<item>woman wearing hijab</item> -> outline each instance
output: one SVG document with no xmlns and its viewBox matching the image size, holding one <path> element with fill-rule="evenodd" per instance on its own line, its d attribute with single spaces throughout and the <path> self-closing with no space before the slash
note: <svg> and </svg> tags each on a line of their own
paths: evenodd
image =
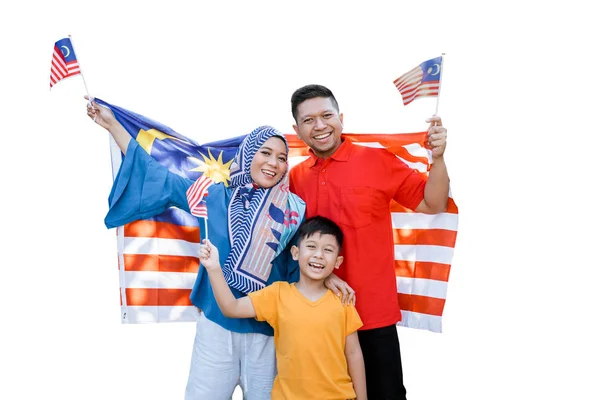
<svg viewBox="0 0 600 400">
<path fill-rule="evenodd" d="M 230 183 L 228 187 L 222 183 L 209 185 L 205 199 L 209 217 L 207 221 L 212 243 L 218 248 L 227 281 L 236 297 L 242 297 L 275 281 L 297 281 L 297 267 L 285 249 L 304 217 L 305 204 L 299 197 L 289 192 L 288 186 L 287 161 L 288 148 L 285 136 L 272 127 L 263 126 L 254 130 L 243 140 L 230 169 Z M 185 399 L 229 400 L 237 384 L 241 386 L 245 400 L 269 399 L 276 370 L 272 328 L 267 323 L 249 319 L 232 319 L 224 316 L 217 305 L 205 270 L 201 265 L 190 297 L 192 303 L 200 309 Z M 109 197 L 110 209 L 104 221 L 109 228 L 157 215 L 173 206 L 190 213 L 186 192 L 195 182 L 170 172 L 146 153 L 116 119 L 111 111 L 92 102 L 87 108 L 88 115 L 98 124 L 109 131 L 125 156 Z"/>
</svg>

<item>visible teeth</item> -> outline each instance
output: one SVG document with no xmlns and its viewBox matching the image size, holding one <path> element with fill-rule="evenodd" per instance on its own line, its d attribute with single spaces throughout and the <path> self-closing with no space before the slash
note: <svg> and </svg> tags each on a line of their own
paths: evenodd
<svg viewBox="0 0 600 400">
<path fill-rule="evenodd" d="M 264 173 L 270 176 L 274 177 L 275 175 L 276 174 L 270 171 L 263 170 L 263 174 Z"/>
<path fill-rule="evenodd" d="M 325 138 L 331 133 L 326 133 L 324 134 L 313 137 L 318 140 Z"/>
<path fill-rule="evenodd" d="M 314 268 L 316 268 L 323 269 L 324 267 L 323 265 L 314 263 L 310 263 L 309 265 Z"/>
</svg>

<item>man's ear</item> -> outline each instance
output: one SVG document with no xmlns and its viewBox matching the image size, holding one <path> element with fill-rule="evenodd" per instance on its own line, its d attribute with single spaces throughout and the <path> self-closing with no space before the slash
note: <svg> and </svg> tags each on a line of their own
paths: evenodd
<svg viewBox="0 0 600 400">
<path fill-rule="evenodd" d="M 296 126 L 295 124 L 293 125 L 292 126 L 297 136 L 299 136 L 297 124 Z"/>
<path fill-rule="evenodd" d="M 293 260 L 298 260 L 299 250 L 299 248 L 297 246 L 293 245 L 290 250 L 290 251 L 292 255 Z"/>
<path fill-rule="evenodd" d="M 336 262 L 334 268 L 336 269 L 340 268 L 339 267 L 343 262 L 344 257 L 343 256 L 339 256 L 336 258 Z"/>
<path fill-rule="evenodd" d="M 343 113 L 340 113 L 339 116 L 340 122 L 342 125 L 342 129 L 343 127 Z"/>
</svg>

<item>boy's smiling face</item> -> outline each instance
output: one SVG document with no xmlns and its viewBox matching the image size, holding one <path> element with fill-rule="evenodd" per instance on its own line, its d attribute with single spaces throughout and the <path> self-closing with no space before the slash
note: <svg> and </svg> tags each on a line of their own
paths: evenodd
<svg viewBox="0 0 600 400">
<path fill-rule="evenodd" d="M 324 280 L 332 273 L 334 268 L 338 268 L 343 261 L 343 256 L 339 255 L 340 249 L 335 236 L 330 234 L 323 234 L 317 232 L 302 239 L 298 247 L 294 245 L 291 250 L 293 259 L 298 261 L 301 274 L 307 278 L 314 280 Z"/>
</svg>

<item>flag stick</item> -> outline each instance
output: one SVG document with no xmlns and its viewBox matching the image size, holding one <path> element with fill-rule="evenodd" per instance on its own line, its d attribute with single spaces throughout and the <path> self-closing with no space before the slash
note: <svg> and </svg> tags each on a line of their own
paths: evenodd
<svg viewBox="0 0 600 400">
<path fill-rule="evenodd" d="M 87 87 L 87 86 L 83 73 L 80 60 L 79 59 L 76 55 L 76 53 L 74 49 L 75 45 L 74 47 L 73 41 L 71 35 L 68 35 L 70 42 L 71 40 L 72 49 L 76 59 L 77 59 L 79 66 L 79 74 L 81 75 L 83 82 L 88 98 L 89 103 L 91 104 L 92 98 Z"/>
<path fill-rule="evenodd" d="M 441 59 L 440 70 L 440 74 L 439 85 L 436 103 L 436 107 L 435 111 L 434 116 L 437 116 L 438 112 L 439 101 L 441 92 L 442 85 L 443 65 L 444 57 L 445 53 L 442 53 Z"/>
<path fill-rule="evenodd" d="M 209 240 L 208 239 L 208 231 L 207 218 L 204 218 L 205 234 L 205 239 Z"/>
<path fill-rule="evenodd" d="M 439 102 L 441 91 L 442 84 L 443 66 L 444 57 L 445 53 L 442 53 L 441 57 L 440 70 L 440 76 L 438 88 L 438 93 L 436 97 L 436 107 L 435 112 L 433 116 L 437 116 L 438 112 Z M 430 164 L 433 165 L 434 161 L 432 156 L 431 155 L 431 151 L 428 151 L 428 157 L 430 160 Z"/>
</svg>

